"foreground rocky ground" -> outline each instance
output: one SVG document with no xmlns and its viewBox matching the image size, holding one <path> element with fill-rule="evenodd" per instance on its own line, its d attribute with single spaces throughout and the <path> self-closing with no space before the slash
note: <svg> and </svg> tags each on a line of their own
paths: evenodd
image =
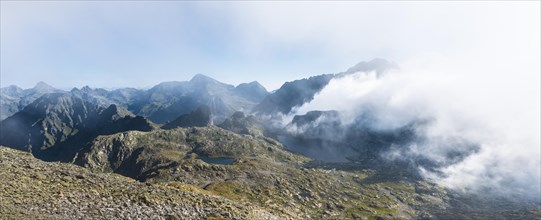
<svg viewBox="0 0 541 220">
<path fill-rule="evenodd" d="M 84 168 L 70 164 L 44 162 L 34 158 L 31 154 L 0 146 L 0 219 L 281 219 L 285 217 L 275 215 L 252 205 L 190 190 L 181 190 L 191 188 L 178 185 L 171 187 L 141 183 L 129 178 L 116 174 L 94 173 Z"/>
</svg>

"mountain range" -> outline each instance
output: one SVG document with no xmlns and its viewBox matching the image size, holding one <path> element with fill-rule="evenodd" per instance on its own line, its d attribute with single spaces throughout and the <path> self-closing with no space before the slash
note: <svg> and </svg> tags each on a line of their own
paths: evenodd
<svg viewBox="0 0 541 220">
<path fill-rule="evenodd" d="M 86 101 L 102 107 L 107 107 L 112 104 L 124 108 L 137 115 L 146 117 L 155 123 L 162 124 L 172 120 L 181 115 L 195 110 L 201 105 L 206 105 L 210 107 L 213 113 L 213 119 L 217 122 L 223 120 L 236 111 L 243 111 L 248 112 L 268 94 L 267 90 L 257 82 L 245 83 L 235 86 L 222 83 L 201 74 L 197 74 L 190 81 L 178 82 L 167 82 L 161 83 L 147 90 L 128 88 L 118 89 L 110 91 L 99 88 L 91 88 L 87 86 L 80 88 L 74 88 L 70 91 L 63 91 L 52 87 L 40 81 L 35 87 L 25 90 L 13 85 L 1 89 L 0 107 L 2 111 L 0 121 L 16 113 L 35 100 L 45 94 L 52 93 L 67 93 Z"/>
<path fill-rule="evenodd" d="M 0 160 L 0 218 L 39 218 L 38 213 L 46 213 L 46 218 L 88 218 L 108 216 L 112 218 L 256 219 L 446 219 L 541 218 L 541 203 L 457 192 L 425 179 L 418 169 L 419 164 L 435 172 L 444 164 L 420 156 L 406 160 L 386 160 L 383 153 L 426 140 L 417 131 L 430 122 L 419 120 L 389 129 L 374 128 L 374 115 L 369 111 L 355 116 L 351 122 L 344 123 L 342 112 L 333 110 L 317 110 L 297 115 L 295 109 L 309 102 L 333 80 L 359 72 L 373 72 L 381 76 L 398 67 L 393 63 L 378 58 L 369 62 L 361 62 L 341 73 L 320 75 L 285 83 L 271 94 L 257 82 L 229 85 L 200 74 L 187 81 L 161 83 L 147 90 L 128 88 L 112 90 L 86 87 L 62 91 L 41 82 L 31 89 L 10 86 L 1 89 Z M 452 161 L 460 161 L 480 149 L 475 144 L 465 143 L 465 150 L 447 152 Z M 49 204 L 39 203 L 34 195 L 45 201 L 54 201 Z M 27 185 L 20 190 L 12 187 L 19 183 Z M 100 201 L 93 205 L 83 198 Z"/>
<path fill-rule="evenodd" d="M 340 77 L 360 71 L 375 71 L 379 74 L 383 74 L 389 70 L 397 68 L 397 64 L 381 59 L 375 59 L 369 62 L 361 62 L 341 73 L 320 75 L 304 79 L 287 82 L 273 93 L 269 93 L 263 86 L 256 81 L 235 86 L 223 83 L 202 74 L 198 74 L 188 81 L 163 82 L 147 90 L 128 88 L 117 89 L 111 91 L 99 88 L 91 88 L 87 86 L 66 91 L 57 89 L 40 81 L 35 87 L 28 89 L 22 89 L 14 85 L 1 88 L 0 99 L 0 121 L 14 114 L 44 94 L 51 93 L 69 93 L 88 102 L 104 107 L 114 104 L 124 108 L 137 115 L 146 117 L 155 123 L 163 124 L 174 119 L 183 114 L 190 113 L 202 105 L 210 106 L 213 116 L 213 122 L 220 123 L 236 111 L 263 114 L 289 113 L 293 107 L 301 105 L 312 100 L 315 94 L 325 87 L 331 79 Z"/>
</svg>

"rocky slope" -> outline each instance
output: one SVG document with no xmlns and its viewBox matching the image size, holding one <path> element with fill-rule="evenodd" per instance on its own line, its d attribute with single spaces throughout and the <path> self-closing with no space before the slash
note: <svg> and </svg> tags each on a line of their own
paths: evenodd
<svg viewBox="0 0 541 220">
<path fill-rule="evenodd" d="M 212 126 L 209 127 L 183 128 L 145 132 L 131 131 L 97 138 L 88 146 L 79 152 L 74 162 L 95 171 L 106 172 L 114 172 L 146 182 L 171 186 L 186 184 L 198 186 L 194 190 L 222 196 L 235 201 L 246 202 L 262 207 L 274 214 L 283 215 L 297 219 L 313 218 L 322 219 L 397 218 L 430 217 L 432 211 L 446 208 L 447 191 L 423 181 L 417 180 L 406 172 L 394 171 L 384 175 L 374 170 L 361 168 L 354 164 L 329 164 L 316 162 L 288 151 L 278 142 L 263 136 L 241 135 Z"/>
<path fill-rule="evenodd" d="M 48 163 L 35 159 L 28 153 L 0 146 L 0 219 L 284 219 L 284 216 L 277 216 L 253 205 L 228 199 L 207 193 L 202 190 L 189 190 L 197 187 L 183 184 L 176 184 L 168 186 L 141 183 L 125 177 L 115 174 L 94 173 L 75 165 L 60 163 Z"/>
<path fill-rule="evenodd" d="M 8 118 L 0 122 L 0 144 L 13 148 L 32 152 L 37 157 L 42 159 L 68 161 L 78 149 L 98 135 L 111 134 L 122 131 L 131 130 L 137 130 L 148 131 L 154 129 L 155 126 L 144 118 L 134 115 L 124 109 L 118 108 L 114 105 L 104 108 L 88 102 L 67 93 L 52 93 L 44 95 L 27 106 L 23 110 Z"/>
</svg>

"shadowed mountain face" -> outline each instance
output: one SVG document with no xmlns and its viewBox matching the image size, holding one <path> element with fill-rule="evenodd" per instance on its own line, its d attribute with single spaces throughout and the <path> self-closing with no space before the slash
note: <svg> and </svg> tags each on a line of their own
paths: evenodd
<svg viewBox="0 0 541 220">
<path fill-rule="evenodd" d="M 212 114 L 210 108 L 207 106 L 203 105 L 198 108 L 198 109 L 194 111 L 189 114 L 182 115 L 177 118 L 173 121 L 162 126 L 163 129 L 171 129 L 179 127 L 191 127 L 198 126 L 198 127 L 211 125 L 212 123 Z"/>
<path fill-rule="evenodd" d="M 0 144 L 17 149 L 29 151 L 33 153 L 36 157 L 48 160 L 67 160 L 81 147 L 88 141 L 98 135 L 114 133 L 129 130 L 142 130 L 147 131 L 152 130 L 154 126 L 144 118 L 135 116 L 126 110 L 118 108 L 114 105 L 104 108 L 88 102 L 67 93 L 51 93 L 42 96 L 27 106 L 21 111 L 10 117 L 4 120 L 0 124 Z"/>
<path fill-rule="evenodd" d="M 45 94 L 58 92 L 62 92 L 64 91 L 55 88 L 43 82 L 38 82 L 33 88 L 27 89 L 22 89 L 14 85 L 9 86 L 4 88 L 1 88 L 0 93 L 0 121 L 12 115 L 21 110 L 26 106 L 41 96 Z"/>
</svg>

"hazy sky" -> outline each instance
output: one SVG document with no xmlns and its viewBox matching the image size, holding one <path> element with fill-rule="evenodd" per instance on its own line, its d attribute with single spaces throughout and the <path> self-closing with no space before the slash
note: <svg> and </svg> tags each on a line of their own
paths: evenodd
<svg viewBox="0 0 541 220">
<path fill-rule="evenodd" d="M 379 57 L 394 61 L 399 64 L 422 60 L 441 58 L 452 63 L 458 58 L 469 57 L 473 59 L 468 65 L 479 65 L 507 63 L 511 66 L 517 66 L 538 76 L 540 52 L 540 1 L 518 2 L 446 2 L 252 2 L 112 1 L 1 1 L 1 87 L 14 84 L 27 88 L 41 80 L 60 88 L 89 85 L 93 87 L 148 87 L 164 81 L 186 81 L 198 72 L 227 83 L 235 84 L 257 80 L 270 90 L 278 88 L 284 81 L 320 74 L 340 72 L 359 62 Z"/>
</svg>

